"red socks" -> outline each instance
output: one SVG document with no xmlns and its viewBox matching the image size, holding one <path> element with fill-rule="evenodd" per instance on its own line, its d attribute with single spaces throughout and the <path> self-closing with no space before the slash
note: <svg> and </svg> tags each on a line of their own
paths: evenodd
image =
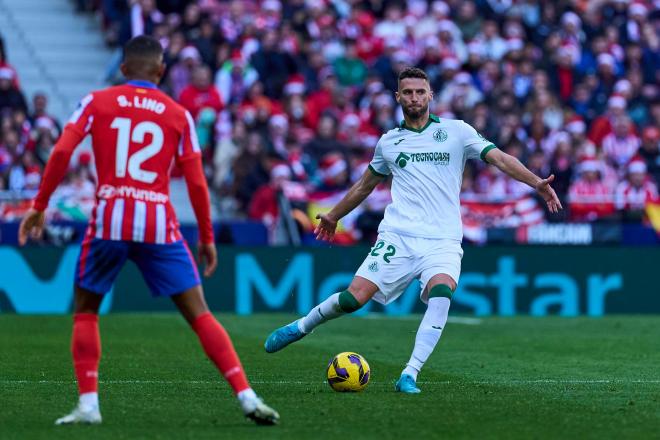
<svg viewBox="0 0 660 440">
<path fill-rule="evenodd" d="M 231 341 L 230 337 L 222 326 L 209 311 L 197 317 L 192 324 L 192 328 L 197 334 L 206 354 L 218 368 L 233 389 L 235 394 L 250 388 L 242 366 Z"/>
<path fill-rule="evenodd" d="M 75 373 L 77 380 L 80 394 L 98 391 L 98 368 L 101 355 L 101 345 L 98 324 L 98 315 L 89 313 L 76 313 L 74 317 L 73 331 L 71 349 L 73 357 Z"/>
<path fill-rule="evenodd" d="M 211 313 L 207 312 L 201 315 L 193 322 L 192 327 L 197 334 L 206 353 L 225 377 L 236 394 L 250 388 L 242 366 L 227 332 Z M 98 368 L 101 355 L 101 345 L 98 324 L 98 314 L 79 313 L 74 315 L 74 320 L 71 350 L 73 355 L 74 367 L 80 394 L 98 391 Z"/>
</svg>

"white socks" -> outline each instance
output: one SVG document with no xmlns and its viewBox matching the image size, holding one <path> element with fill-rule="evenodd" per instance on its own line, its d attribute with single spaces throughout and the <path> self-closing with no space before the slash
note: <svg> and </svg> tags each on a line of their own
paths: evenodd
<svg viewBox="0 0 660 440">
<path fill-rule="evenodd" d="M 411 357 L 402 373 L 411 375 L 416 380 L 419 372 L 433 351 L 440 338 L 442 331 L 446 324 L 450 305 L 450 299 L 445 297 L 434 297 L 429 299 L 427 308 L 416 335 L 415 344 Z"/>
<path fill-rule="evenodd" d="M 86 408 L 94 408 L 98 409 L 99 405 L 98 394 L 97 392 L 90 392 L 86 393 L 79 394 L 79 405 Z"/>
<path fill-rule="evenodd" d="M 255 392 L 250 387 L 238 393 L 237 396 L 240 405 L 243 411 L 247 414 L 255 410 L 258 403 L 259 403 L 259 399 Z"/>
<path fill-rule="evenodd" d="M 340 293 L 335 293 L 312 309 L 305 317 L 301 318 L 298 322 L 299 329 L 304 333 L 309 333 L 319 325 L 327 321 L 338 317 L 346 313 L 341 309 L 339 302 Z"/>
</svg>

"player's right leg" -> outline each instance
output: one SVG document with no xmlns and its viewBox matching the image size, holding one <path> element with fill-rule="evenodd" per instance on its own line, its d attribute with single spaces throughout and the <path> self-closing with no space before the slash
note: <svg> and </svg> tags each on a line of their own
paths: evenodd
<svg viewBox="0 0 660 440">
<path fill-rule="evenodd" d="M 179 294 L 170 296 L 186 320 L 197 334 L 205 352 L 228 382 L 234 391 L 246 417 L 261 425 L 272 425 L 278 423 L 279 415 L 276 411 L 265 404 L 256 394 L 250 386 L 240 361 L 229 336 L 223 327 L 210 312 L 206 304 L 201 286 L 197 285 Z"/>
<path fill-rule="evenodd" d="M 75 373 L 78 385 L 79 395 L 78 405 L 71 413 L 56 420 L 55 425 L 83 423 L 94 424 L 101 423 L 102 419 L 100 413 L 98 395 L 98 370 L 101 354 L 100 335 L 98 325 L 98 312 L 103 296 L 94 293 L 77 287 L 75 291 L 74 320 L 71 347 Z"/>
<path fill-rule="evenodd" d="M 355 276 L 347 290 L 332 295 L 312 309 L 306 316 L 276 330 L 270 334 L 264 345 L 267 352 L 272 353 L 280 350 L 310 333 L 318 326 L 323 323 L 349 313 L 355 312 L 370 300 L 379 290 L 378 286 L 371 281 L 360 276 Z"/>
<path fill-rule="evenodd" d="M 83 243 L 76 269 L 75 280 L 74 318 L 71 350 L 79 394 L 78 405 L 71 413 L 56 420 L 56 425 L 83 423 L 94 424 L 101 423 L 98 394 L 98 372 L 101 353 L 101 347 L 98 323 L 98 312 L 105 293 L 110 290 L 115 279 L 127 257 L 127 248 L 124 242 L 88 238 Z"/>
</svg>

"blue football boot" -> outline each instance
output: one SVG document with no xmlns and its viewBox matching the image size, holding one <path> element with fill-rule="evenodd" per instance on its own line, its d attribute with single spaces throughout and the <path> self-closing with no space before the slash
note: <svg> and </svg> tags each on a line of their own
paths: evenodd
<svg viewBox="0 0 660 440">
<path fill-rule="evenodd" d="M 301 331 L 298 326 L 298 320 L 297 320 L 287 325 L 279 328 L 270 334 L 265 342 L 264 347 L 267 353 L 274 353 L 284 348 L 288 345 L 306 336 L 306 334 Z"/>
<path fill-rule="evenodd" d="M 397 382 L 395 386 L 395 391 L 399 392 L 411 394 L 416 394 L 422 392 L 416 385 L 415 379 L 410 375 L 406 374 L 402 374 L 400 378 Z"/>
</svg>

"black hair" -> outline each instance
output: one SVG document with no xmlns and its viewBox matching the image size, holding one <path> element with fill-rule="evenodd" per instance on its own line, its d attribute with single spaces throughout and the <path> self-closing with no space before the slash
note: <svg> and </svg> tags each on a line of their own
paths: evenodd
<svg viewBox="0 0 660 440">
<path fill-rule="evenodd" d="M 143 35 L 134 38 L 130 40 L 124 45 L 123 56 L 124 61 L 131 59 L 159 59 L 163 54 L 163 49 L 159 41 L 152 37 Z"/>
</svg>

